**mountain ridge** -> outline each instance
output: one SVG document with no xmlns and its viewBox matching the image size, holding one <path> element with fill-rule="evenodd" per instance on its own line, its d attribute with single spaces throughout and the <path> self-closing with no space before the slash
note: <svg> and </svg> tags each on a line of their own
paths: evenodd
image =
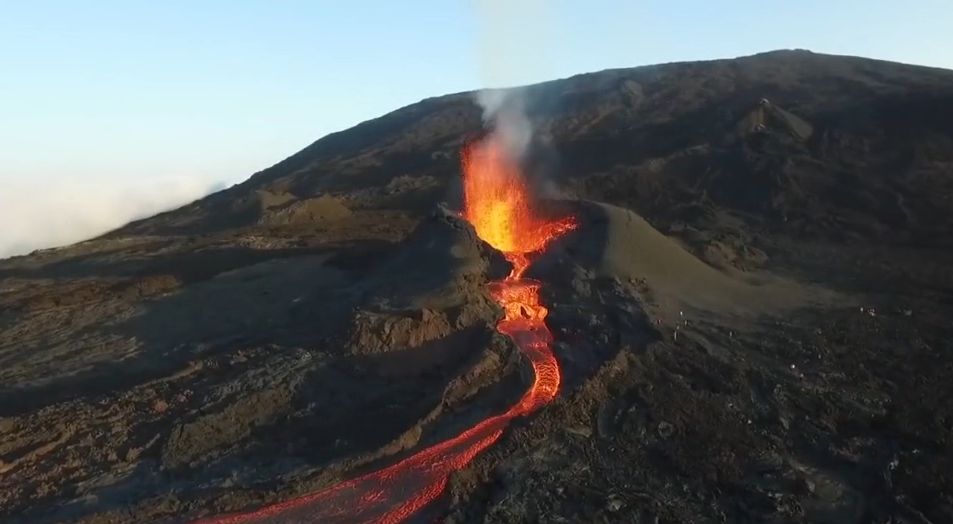
<svg viewBox="0 0 953 524">
<path fill-rule="evenodd" d="M 688 152 L 693 148 L 715 146 L 730 158 L 708 159 L 711 163 L 749 162 L 753 147 L 719 147 L 732 133 L 728 130 L 763 99 L 819 127 L 815 138 L 800 150 L 768 140 L 768 146 L 784 149 L 787 156 L 800 156 L 806 162 L 826 162 L 825 171 L 843 169 L 829 159 L 842 151 L 859 158 L 849 143 L 888 152 L 902 146 L 895 155 L 916 156 L 922 147 L 909 141 L 885 148 L 872 145 L 879 138 L 866 133 L 875 126 L 897 127 L 897 132 L 913 134 L 946 129 L 953 118 L 948 108 L 953 96 L 953 71 L 858 58 L 798 51 L 776 51 L 735 59 L 675 63 L 593 72 L 521 87 L 530 118 L 534 121 L 556 168 L 545 175 L 559 183 L 628 165 Z M 387 185 L 393 178 L 412 171 L 434 178 L 444 197 L 453 199 L 457 152 L 464 138 L 481 131 L 482 117 L 471 91 L 429 98 L 325 137 L 237 185 L 157 217 L 133 222 L 113 234 L 148 233 L 153 226 L 182 222 L 211 225 L 211 229 L 250 224 L 260 212 L 250 203 L 242 218 L 231 220 L 225 215 L 242 215 L 229 207 L 235 199 L 254 200 L 253 191 L 265 189 L 305 198 L 328 194 L 348 199 L 355 190 Z M 881 170 L 898 159 L 885 157 L 875 167 L 872 160 L 856 161 Z M 731 211 L 752 212 L 751 205 L 730 204 Z M 357 206 L 388 206 L 385 203 L 356 202 Z M 949 145 L 938 141 L 933 150 Z M 854 111 L 845 103 L 865 108 Z M 742 164 L 744 170 L 761 169 Z M 646 194 L 640 200 L 658 197 Z M 652 210 L 637 209 L 652 216 Z M 422 206 L 415 213 L 427 212 Z"/>
</svg>

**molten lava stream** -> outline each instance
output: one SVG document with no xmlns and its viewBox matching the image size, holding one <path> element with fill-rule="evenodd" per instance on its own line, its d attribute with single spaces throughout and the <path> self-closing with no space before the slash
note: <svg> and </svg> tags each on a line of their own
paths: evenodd
<svg viewBox="0 0 953 524">
<path fill-rule="evenodd" d="M 556 397 L 560 381 L 559 366 L 551 349 L 552 336 L 544 321 L 548 312 L 539 299 L 540 282 L 521 278 L 529 264 L 527 254 L 541 250 L 550 240 L 575 227 L 574 220 L 544 221 L 535 213 L 520 174 L 492 136 L 486 140 L 472 145 L 464 153 L 465 216 L 482 239 L 502 252 L 513 265 L 510 275 L 503 280 L 490 284 L 490 294 L 504 310 L 504 318 L 497 324 L 497 330 L 511 337 L 530 362 L 534 372 L 534 382 L 518 402 L 505 412 L 482 421 L 454 438 L 437 444 L 384 469 L 349 480 L 327 489 L 247 513 L 221 516 L 199 522 L 225 524 L 253 522 L 394 523 L 402 521 L 438 497 L 445 487 L 451 473 L 464 467 L 478 454 L 498 440 L 511 420 L 530 413 Z"/>
</svg>

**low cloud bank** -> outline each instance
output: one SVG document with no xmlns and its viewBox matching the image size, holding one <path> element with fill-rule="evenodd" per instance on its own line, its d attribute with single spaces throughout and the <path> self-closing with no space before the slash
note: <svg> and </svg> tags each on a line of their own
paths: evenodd
<svg viewBox="0 0 953 524">
<path fill-rule="evenodd" d="M 24 254 L 36 249 L 66 245 L 93 237 L 121 226 L 133 220 L 145 217 L 180 206 L 224 187 L 223 183 L 195 177 L 167 177 L 128 183 L 112 181 L 41 181 L 19 182 L 0 181 L 0 258 Z"/>
</svg>

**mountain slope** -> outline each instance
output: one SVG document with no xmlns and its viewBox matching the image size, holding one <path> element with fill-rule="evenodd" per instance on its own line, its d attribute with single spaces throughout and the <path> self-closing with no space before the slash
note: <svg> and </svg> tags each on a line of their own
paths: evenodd
<svg viewBox="0 0 953 524">
<path fill-rule="evenodd" d="M 799 51 L 781 51 L 733 60 L 671 64 L 600 72 L 532 86 L 524 90 L 529 112 L 544 142 L 536 175 L 554 179 L 581 197 L 611 198 L 648 215 L 676 219 L 689 212 L 677 208 L 712 205 L 774 221 L 789 221 L 787 228 L 826 229 L 833 224 L 850 232 L 913 236 L 920 240 L 949 230 L 949 187 L 951 112 L 953 72 L 856 58 L 821 55 Z M 356 207 L 425 213 L 436 200 L 452 198 L 457 172 L 457 153 L 463 139 L 481 129 L 480 112 L 468 93 L 426 100 L 321 140 L 236 187 L 174 213 L 136 224 L 131 231 L 150 232 L 176 224 L 192 224 L 181 231 L 254 223 L 267 205 L 255 193 L 263 191 L 305 198 L 328 194 L 343 197 Z M 742 125 L 753 113 L 766 111 L 775 116 L 756 126 Z M 802 131 L 793 130 L 784 120 L 795 121 Z"/>
</svg>

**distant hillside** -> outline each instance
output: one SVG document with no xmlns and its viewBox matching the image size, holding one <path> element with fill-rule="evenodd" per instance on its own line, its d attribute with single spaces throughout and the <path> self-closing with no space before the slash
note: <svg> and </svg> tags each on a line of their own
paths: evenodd
<svg viewBox="0 0 953 524">
<path fill-rule="evenodd" d="M 723 210 L 793 232 L 842 236 L 862 235 L 917 242 L 946 242 L 953 227 L 953 71 L 802 51 L 778 51 L 735 59 L 660 65 L 602 71 L 526 87 L 529 111 L 540 132 L 531 175 L 553 179 L 573 194 L 633 208 L 660 225 L 689 221 Z M 348 130 L 329 135 L 239 185 L 188 206 L 123 228 L 120 234 L 219 230 L 258 223 L 278 203 L 331 195 L 349 208 L 398 210 L 412 214 L 426 213 L 440 200 L 455 200 L 458 169 L 458 152 L 463 139 L 481 129 L 481 113 L 469 92 L 424 100 Z"/>
</svg>

